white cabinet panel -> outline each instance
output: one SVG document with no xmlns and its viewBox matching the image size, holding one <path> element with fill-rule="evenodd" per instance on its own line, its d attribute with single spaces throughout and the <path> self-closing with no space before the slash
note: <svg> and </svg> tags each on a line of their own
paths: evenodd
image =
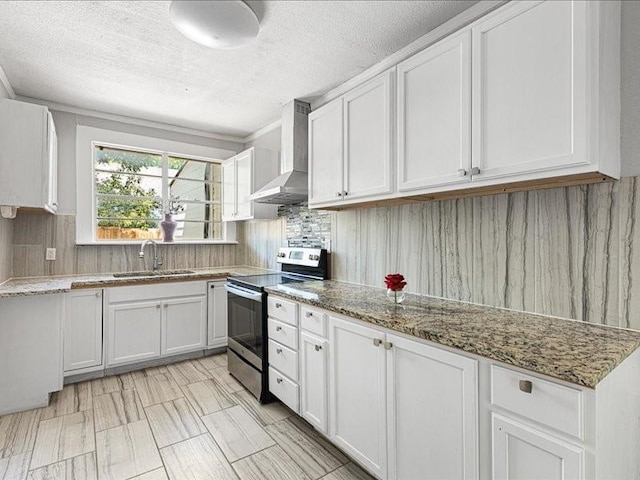
<svg viewBox="0 0 640 480">
<path fill-rule="evenodd" d="M 560 440 L 501 416 L 492 414 L 493 432 L 493 480 L 574 480 L 584 478 L 583 469 L 583 450 L 578 447 L 565 443 Z"/>
<path fill-rule="evenodd" d="M 587 156 L 587 25 L 586 14 L 588 2 L 548 1 L 544 2 L 513 2 L 473 26 L 473 73 L 474 79 L 473 102 L 474 119 L 473 136 L 473 165 L 481 170 L 478 178 L 498 177 L 589 163 Z"/>
<path fill-rule="evenodd" d="M 471 148 L 471 31 L 465 31 L 440 42 L 398 65 L 397 69 L 398 85 L 398 189 L 402 192 L 414 191 L 436 186 L 470 182 Z"/>
<path fill-rule="evenodd" d="M 318 110 L 310 113 L 309 119 L 309 205 L 319 204 L 341 200 L 343 188 L 343 108 L 342 97 L 324 106 Z"/>
<path fill-rule="evenodd" d="M 236 165 L 235 160 L 231 159 L 222 163 L 222 217 L 223 221 L 233 220 L 236 213 Z"/>
<path fill-rule="evenodd" d="M 162 302 L 162 342 L 161 355 L 167 355 L 196 350 L 206 346 L 206 296 L 166 300 Z"/>
<path fill-rule="evenodd" d="M 382 345 L 384 333 L 341 319 L 329 317 L 330 330 L 329 334 L 331 350 L 330 363 L 330 436 L 336 444 L 381 478 L 387 477 L 386 427 L 386 351 Z"/>
<path fill-rule="evenodd" d="M 222 347 L 227 346 L 228 340 L 228 319 L 227 310 L 228 306 L 227 299 L 227 294 L 223 284 L 226 282 L 209 282 L 208 287 L 208 339 L 207 343 L 208 347 Z"/>
<path fill-rule="evenodd" d="M 328 348 L 328 342 L 302 331 L 300 338 L 301 376 L 300 384 L 301 394 L 301 416 L 321 432 L 327 433 L 328 387 L 327 370 Z"/>
<path fill-rule="evenodd" d="M 148 359 L 159 357 L 161 353 L 161 300 L 153 301 L 110 305 L 108 309 L 108 356 L 107 360 L 108 366 L 127 363 L 131 363 Z"/>
<path fill-rule="evenodd" d="M 254 155 L 254 151 L 250 149 L 236 156 L 236 192 L 237 200 L 236 215 L 238 219 L 251 218 L 253 213 L 253 203 L 246 198 L 253 193 L 254 189 L 253 181 Z"/>
<path fill-rule="evenodd" d="M 98 366 L 102 364 L 103 317 L 102 290 L 89 289 L 73 291 L 67 294 L 65 300 L 64 335 L 64 371 L 67 372 L 84 368 Z"/>
<path fill-rule="evenodd" d="M 454 353 L 388 333 L 386 346 L 390 349 L 387 358 L 388 386 L 387 390 L 389 431 L 389 478 L 403 480 L 476 479 L 478 475 L 477 400 L 477 361 Z"/>
<path fill-rule="evenodd" d="M 393 87 L 395 68 L 368 82 L 345 95 L 343 100 L 344 116 L 344 195 L 349 200 L 357 198 L 388 193 L 392 191 L 392 163 L 393 153 L 392 149 L 393 131 Z"/>
</svg>

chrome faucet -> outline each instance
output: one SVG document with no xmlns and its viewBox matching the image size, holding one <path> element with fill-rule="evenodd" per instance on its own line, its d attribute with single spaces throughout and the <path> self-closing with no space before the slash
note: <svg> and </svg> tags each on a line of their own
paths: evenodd
<svg viewBox="0 0 640 480">
<path fill-rule="evenodd" d="M 139 258 L 144 260 L 145 256 L 144 249 L 150 242 L 153 246 L 154 261 L 153 264 L 153 271 L 158 271 L 159 266 L 163 265 L 163 260 L 158 258 L 157 247 L 157 242 L 151 239 L 147 239 L 142 243 L 141 248 L 139 252 Z"/>
</svg>

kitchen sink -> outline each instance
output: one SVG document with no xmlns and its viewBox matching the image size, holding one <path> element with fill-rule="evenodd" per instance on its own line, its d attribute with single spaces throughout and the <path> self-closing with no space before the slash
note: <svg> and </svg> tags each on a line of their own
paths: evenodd
<svg viewBox="0 0 640 480">
<path fill-rule="evenodd" d="M 113 277 L 119 278 L 128 277 L 157 276 L 163 276 L 178 275 L 191 274 L 195 272 L 191 270 L 158 270 L 156 271 L 138 271 L 132 272 L 114 273 Z"/>
</svg>

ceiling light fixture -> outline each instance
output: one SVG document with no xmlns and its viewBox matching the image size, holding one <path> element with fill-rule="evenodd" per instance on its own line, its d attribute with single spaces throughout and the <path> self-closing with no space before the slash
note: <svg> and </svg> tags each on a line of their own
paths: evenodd
<svg viewBox="0 0 640 480">
<path fill-rule="evenodd" d="M 251 8 L 242 0 L 187 1 L 177 0 L 171 3 L 169 12 L 171 21 L 176 28 L 188 38 L 200 44 L 211 48 L 224 49 L 230 49 L 242 46 L 254 39 L 258 35 L 259 27 L 258 18 Z"/>
</svg>

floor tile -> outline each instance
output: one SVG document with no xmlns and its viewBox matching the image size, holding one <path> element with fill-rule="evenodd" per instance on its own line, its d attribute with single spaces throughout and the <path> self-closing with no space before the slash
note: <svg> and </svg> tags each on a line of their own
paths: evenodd
<svg viewBox="0 0 640 480">
<path fill-rule="evenodd" d="M 42 420 L 49 419 L 82 411 L 88 410 L 92 408 L 92 393 L 91 382 L 88 381 L 64 386 L 63 391 L 54 392 L 51 396 L 49 406 L 44 408 L 42 414 Z"/>
<path fill-rule="evenodd" d="M 64 460 L 83 454 L 91 452 L 95 450 L 93 419 L 93 412 L 89 410 L 41 421 L 39 427 L 30 468 L 33 469 Z"/>
<path fill-rule="evenodd" d="M 210 370 L 221 367 L 227 368 L 228 364 L 227 362 L 227 358 L 226 354 L 216 354 L 218 355 L 213 355 L 202 357 L 196 361 L 203 367 L 208 370 Z"/>
<path fill-rule="evenodd" d="M 358 466 L 353 463 L 349 463 L 323 477 L 322 476 L 322 480 L 375 480 L 375 478 L 371 476 Z"/>
<path fill-rule="evenodd" d="M 228 393 L 233 393 L 245 390 L 244 389 L 243 385 L 234 378 L 229 372 L 227 367 L 220 367 L 209 370 L 212 377 L 219 382 Z"/>
<path fill-rule="evenodd" d="M 20 453 L 33 450 L 37 432 L 42 412 L 41 408 L 3 416 L 0 417 L 0 458 L 5 458 Z"/>
<path fill-rule="evenodd" d="M 134 477 L 130 480 L 168 480 L 168 477 L 164 468 L 160 468 L 150 472 Z"/>
<path fill-rule="evenodd" d="M 5 458 L 0 458 L 0 480 L 23 480 L 26 478 L 31 457 L 31 452 L 27 451 Z"/>
<path fill-rule="evenodd" d="M 169 371 L 166 365 L 159 365 L 161 366 L 151 367 L 147 368 L 143 370 L 145 376 L 151 376 L 169 372 Z"/>
<path fill-rule="evenodd" d="M 266 427 L 267 431 L 287 453 L 305 472 L 309 477 L 316 479 L 330 472 L 347 463 L 349 459 L 330 443 L 318 434 L 303 420 L 296 416 L 289 418 Z"/>
<path fill-rule="evenodd" d="M 204 381 L 187 385 L 182 387 L 185 396 L 199 415 L 204 416 L 232 406 L 236 404 L 235 400 L 231 396 L 218 382 L 212 379 L 209 379 Z"/>
<path fill-rule="evenodd" d="M 240 459 L 276 444 L 273 440 L 264 430 L 246 411 L 242 406 L 235 406 L 206 416 L 202 418 L 207 428 L 230 462 Z"/>
<path fill-rule="evenodd" d="M 94 396 L 98 396 L 103 395 L 109 393 L 125 390 L 125 387 L 121 378 L 119 375 L 115 375 L 96 379 L 91 381 L 93 394 Z M 133 388 L 133 383 L 128 387 Z"/>
<path fill-rule="evenodd" d="M 308 480 L 309 478 L 304 472 L 284 451 L 280 446 L 276 445 L 267 449 L 245 458 L 238 461 L 233 465 L 241 480 L 263 480 L 267 479 L 290 480 Z"/>
<path fill-rule="evenodd" d="M 186 385 L 202 381 L 212 377 L 208 370 L 196 361 L 185 361 L 178 363 L 168 365 L 168 370 L 178 385 Z"/>
<path fill-rule="evenodd" d="M 183 396 L 180 388 L 169 374 L 159 374 L 154 376 L 138 378 L 134 381 L 136 390 L 144 407 L 176 399 Z"/>
<path fill-rule="evenodd" d="M 98 471 L 100 480 L 124 480 L 159 468 L 163 466 L 150 428 L 146 420 L 142 420 L 133 423 L 96 433 L 96 444 Z"/>
<path fill-rule="evenodd" d="M 172 480 L 237 480 L 237 476 L 219 448 L 208 433 L 161 449 L 161 453 L 167 472 Z"/>
<path fill-rule="evenodd" d="M 243 390 L 235 393 L 234 396 L 237 403 L 245 407 L 247 411 L 263 425 L 268 425 L 280 421 L 294 414 L 293 412 L 285 407 L 280 402 L 274 402 L 267 404 L 260 404 L 256 398 L 248 391 L 243 389 Z"/>
<path fill-rule="evenodd" d="M 96 431 L 100 431 L 138 421 L 146 418 L 142 405 L 135 390 L 122 390 L 94 397 L 94 411 L 95 427 Z"/>
<path fill-rule="evenodd" d="M 30 471 L 28 476 L 28 480 L 97 480 L 97 473 L 95 455 L 95 451 L 87 454 L 82 455 Z"/>
<path fill-rule="evenodd" d="M 183 398 L 151 406 L 145 409 L 149 423 L 153 432 L 157 444 L 160 448 L 206 433 L 206 428 L 187 400 Z"/>
</svg>

